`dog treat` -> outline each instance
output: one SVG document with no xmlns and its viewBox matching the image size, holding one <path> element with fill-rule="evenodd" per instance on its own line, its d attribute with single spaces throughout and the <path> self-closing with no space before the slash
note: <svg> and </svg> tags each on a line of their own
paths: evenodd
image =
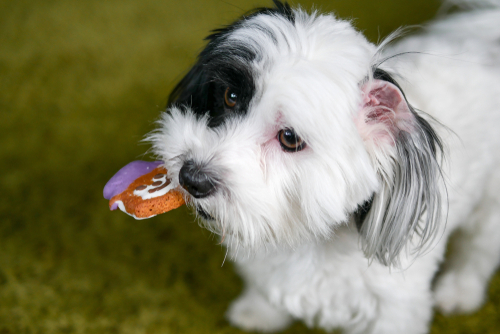
<svg viewBox="0 0 500 334">
<path fill-rule="evenodd" d="M 182 193 L 174 189 L 169 179 L 167 179 L 167 170 L 160 166 L 162 162 L 160 161 L 153 162 L 139 161 L 135 161 L 130 163 L 118 171 L 108 182 L 105 186 L 103 192 L 104 198 L 108 199 L 110 210 L 115 210 L 118 208 L 136 219 L 144 219 L 153 217 L 159 214 L 164 213 L 179 207 L 185 204 Z"/>
</svg>

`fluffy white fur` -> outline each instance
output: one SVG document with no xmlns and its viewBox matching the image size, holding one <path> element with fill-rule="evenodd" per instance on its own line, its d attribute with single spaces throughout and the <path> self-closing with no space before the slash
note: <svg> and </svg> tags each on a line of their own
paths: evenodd
<svg viewBox="0 0 500 334">
<path fill-rule="evenodd" d="M 374 46 L 348 23 L 330 14 L 308 13 L 300 9 L 293 10 L 294 23 L 279 14 L 258 14 L 239 22 L 215 48 L 222 58 L 227 48 L 243 45 L 257 55 L 247 64 L 256 88 L 244 116 L 230 117 L 220 126 L 208 127 L 209 115 L 197 115 L 188 104 L 172 104 L 160 121 L 160 129 L 149 137 L 156 153 L 164 162 L 173 183 L 178 183 L 180 170 L 188 159 L 204 166 L 204 171 L 213 176 L 217 191 L 205 198 L 195 198 L 186 192 L 188 203 L 210 215 L 214 219 L 202 219 L 204 226 L 220 235 L 246 284 L 245 292 L 230 306 L 227 316 L 231 323 L 243 329 L 267 332 L 279 331 L 296 319 L 327 329 L 341 328 L 346 333 L 427 333 L 434 304 L 445 313 L 474 311 L 482 304 L 487 283 L 500 261 L 500 130 L 500 9 L 498 2 L 490 1 L 485 7 L 449 16 L 427 26 L 419 33 L 389 46 Z M 423 138 L 407 102 L 430 124 L 446 145 L 443 155 Z M 299 152 L 285 152 L 278 143 L 277 134 L 283 128 L 292 128 L 308 145 Z M 403 152 L 398 152 L 397 138 L 402 131 L 409 135 L 405 144 L 415 150 L 417 164 L 410 159 L 408 175 L 398 175 Z M 384 85 L 395 102 L 382 108 L 383 118 L 372 110 L 377 85 Z M 431 283 L 443 259 L 447 241 L 452 232 L 456 232 L 452 254 L 434 288 Z M 354 222 L 356 210 L 373 196 L 372 206 L 359 232 Z M 392 74 L 402 89 L 373 78 L 374 67 Z M 395 177 L 410 177 L 399 194 L 394 192 Z"/>
</svg>

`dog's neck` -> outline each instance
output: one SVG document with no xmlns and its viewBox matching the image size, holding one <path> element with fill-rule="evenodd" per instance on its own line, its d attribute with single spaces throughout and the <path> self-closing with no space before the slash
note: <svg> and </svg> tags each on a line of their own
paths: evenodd
<svg viewBox="0 0 500 334">
<path fill-rule="evenodd" d="M 371 198 L 362 204 L 358 206 L 357 210 L 354 212 L 353 217 L 355 223 L 358 231 L 360 231 L 364 221 L 367 215 L 371 208 L 373 201 L 374 196 L 371 196 Z"/>
</svg>

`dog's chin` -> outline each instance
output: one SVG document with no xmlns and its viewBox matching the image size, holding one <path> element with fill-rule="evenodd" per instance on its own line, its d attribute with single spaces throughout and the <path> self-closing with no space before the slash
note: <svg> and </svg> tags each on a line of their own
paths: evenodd
<svg viewBox="0 0 500 334">
<path fill-rule="evenodd" d="M 196 211 L 199 217 L 203 218 L 204 220 L 211 221 L 216 220 L 211 215 L 202 208 L 197 206 Z"/>
</svg>

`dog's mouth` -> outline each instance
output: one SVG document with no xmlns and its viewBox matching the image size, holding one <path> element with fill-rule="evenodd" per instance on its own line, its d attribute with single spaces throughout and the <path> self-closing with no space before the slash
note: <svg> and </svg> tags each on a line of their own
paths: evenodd
<svg viewBox="0 0 500 334">
<path fill-rule="evenodd" d="M 204 219 L 207 220 L 215 220 L 211 215 L 202 208 L 201 207 L 197 207 L 196 210 L 198 215 Z"/>
</svg>

